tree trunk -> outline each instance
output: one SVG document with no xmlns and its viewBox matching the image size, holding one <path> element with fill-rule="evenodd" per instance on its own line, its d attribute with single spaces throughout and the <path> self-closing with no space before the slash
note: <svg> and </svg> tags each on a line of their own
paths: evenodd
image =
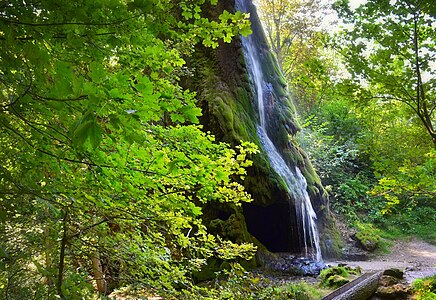
<svg viewBox="0 0 436 300">
<path fill-rule="evenodd" d="M 107 283 L 104 277 L 104 274 L 100 258 L 98 252 L 97 252 L 92 256 L 91 261 L 92 259 L 92 264 L 94 275 L 94 279 L 95 277 L 98 292 L 102 294 L 106 294 L 107 292 Z"/>
<path fill-rule="evenodd" d="M 58 267 L 58 273 L 56 285 L 56 290 L 58 295 L 61 299 L 65 299 L 65 297 L 62 290 L 63 276 L 65 261 L 65 251 L 67 242 L 67 238 L 68 216 L 68 208 L 66 208 L 64 212 L 63 225 L 63 235 L 61 241 L 60 253 Z"/>
</svg>

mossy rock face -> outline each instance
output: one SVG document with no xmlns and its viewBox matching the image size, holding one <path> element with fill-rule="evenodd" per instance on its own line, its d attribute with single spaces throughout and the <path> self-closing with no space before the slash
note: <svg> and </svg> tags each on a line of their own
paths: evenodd
<svg viewBox="0 0 436 300">
<path fill-rule="evenodd" d="M 256 102 L 250 84 L 250 80 L 244 58 L 240 40 L 236 36 L 230 44 L 223 43 L 216 49 L 212 50 L 198 46 L 188 63 L 193 71 L 193 76 L 183 78 L 184 87 L 197 91 L 198 105 L 202 108 L 203 116 L 199 119 L 205 130 L 215 135 L 218 141 L 226 142 L 233 146 L 239 145 L 241 140 L 255 143 L 262 149 L 257 133 L 258 114 Z M 257 14 L 250 14 L 253 28 L 256 33 L 260 51 L 263 58 L 262 67 L 264 74 L 270 88 L 269 101 L 271 105 L 268 114 L 268 133 L 274 144 L 289 166 L 298 166 L 305 177 L 308 185 L 307 189 L 318 218 L 317 224 L 321 233 L 321 244 L 333 245 L 322 249 L 338 254 L 339 243 L 333 229 L 334 225 L 329 217 L 328 198 L 319 178 L 303 150 L 297 145 L 292 136 L 301 129 L 295 118 L 295 108 L 286 86 L 286 81 L 282 74 L 275 58 L 269 48 Z M 265 152 L 261 150 L 261 154 L 251 157 L 254 165 L 248 169 L 246 178 L 243 184 L 254 199 L 253 205 L 264 207 L 272 206 L 285 201 L 290 201 L 284 182 L 271 167 L 269 160 Z M 238 240 L 253 241 L 251 237 L 241 224 L 246 222 L 238 217 L 238 221 L 234 220 L 218 220 L 209 224 L 215 229 L 219 228 L 223 230 L 220 234 Z M 218 2 L 218 6 L 211 6 L 205 11 L 210 19 L 216 19 L 223 10 L 232 11 L 234 6 L 234 0 L 224 0 Z M 237 229 L 232 230 L 228 224 L 233 223 Z M 289 204 L 290 212 L 293 204 Z M 290 235 L 288 231 L 282 235 Z M 295 229 L 292 234 L 299 232 Z M 322 227 L 329 227 L 325 231 Z"/>
<path fill-rule="evenodd" d="M 248 232 L 244 217 L 241 212 L 232 213 L 227 220 L 215 219 L 210 222 L 208 228 L 213 232 L 219 233 L 219 235 L 225 239 L 238 243 L 249 241 L 253 238 L 251 236 Z"/>
<path fill-rule="evenodd" d="M 205 223 L 207 226 L 210 233 L 218 235 L 222 238 L 236 243 L 251 242 L 260 249 L 266 251 L 265 247 L 248 232 L 242 209 L 239 207 L 221 204 L 214 207 L 205 207 Z M 228 262 L 218 258 L 213 257 L 208 259 L 206 264 L 199 272 L 195 272 L 193 275 L 194 281 L 199 282 L 209 280 L 216 278 L 217 272 L 231 268 Z M 241 258 L 236 260 L 241 266 L 248 270 L 255 268 L 258 265 L 255 257 L 249 260 Z"/>
<path fill-rule="evenodd" d="M 320 244 L 321 250 L 323 254 L 324 258 L 336 258 L 341 256 L 344 243 L 341 235 L 335 224 L 335 220 L 332 217 L 330 213 L 326 213 L 325 221 L 319 226 L 320 232 L 320 236 L 323 237 Z"/>
</svg>

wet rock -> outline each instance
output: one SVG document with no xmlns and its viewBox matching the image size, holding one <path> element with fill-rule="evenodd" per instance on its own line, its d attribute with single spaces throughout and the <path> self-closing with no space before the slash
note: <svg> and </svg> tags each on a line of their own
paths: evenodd
<svg viewBox="0 0 436 300">
<path fill-rule="evenodd" d="M 403 279 L 404 277 L 404 272 L 402 270 L 395 268 L 391 268 L 386 270 L 383 272 L 383 275 L 391 276 L 396 278 L 399 279 Z"/>
<path fill-rule="evenodd" d="M 296 267 L 298 269 L 302 271 L 303 275 L 308 276 L 316 276 L 320 274 L 321 270 L 325 269 L 326 265 L 322 262 L 318 262 L 307 258 L 297 258 L 292 261 L 292 265 Z"/>
<path fill-rule="evenodd" d="M 289 275 L 304 276 L 318 276 L 322 270 L 327 267 L 324 262 L 318 262 L 308 258 L 301 257 L 297 257 L 293 255 L 284 253 L 274 253 L 276 254 L 263 255 L 261 258 L 261 265 L 266 269 L 271 271 L 278 272 Z"/>
<path fill-rule="evenodd" d="M 405 268 L 406 273 L 407 272 L 411 272 L 416 270 L 417 269 L 413 266 L 409 266 Z"/>
<path fill-rule="evenodd" d="M 368 255 L 367 252 L 361 249 L 351 245 L 352 246 L 349 246 L 342 248 L 342 251 L 341 258 L 345 260 L 356 261 L 365 261 L 368 259 Z"/>
</svg>

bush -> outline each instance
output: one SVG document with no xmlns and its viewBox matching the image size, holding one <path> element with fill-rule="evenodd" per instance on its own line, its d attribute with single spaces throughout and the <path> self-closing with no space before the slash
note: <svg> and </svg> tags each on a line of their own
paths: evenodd
<svg viewBox="0 0 436 300">
<path fill-rule="evenodd" d="M 434 275 L 429 277 L 415 280 L 412 285 L 414 294 L 414 299 L 419 300 L 432 300 L 436 299 L 436 275 Z"/>
<path fill-rule="evenodd" d="M 299 282 L 297 283 L 289 283 L 279 287 L 269 287 L 265 289 L 259 294 L 258 298 L 254 298 L 252 299 L 267 300 L 283 300 L 292 299 L 307 300 L 320 299 L 322 295 L 319 290 L 305 282 Z"/>
<path fill-rule="evenodd" d="M 434 229 L 436 226 L 436 209 L 429 207 L 422 207 L 410 206 L 405 209 L 397 209 L 389 215 L 386 215 L 377 221 L 379 227 L 383 229 L 386 232 L 382 236 L 393 239 L 404 236 L 414 235 L 432 244 L 436 245 L 436 233 Z"/>
<path fill-rule="evenodd" d="M 233 264 L 230 270 L 226 270 L 220 271 L 218 275 L 219 279 L 215 281 L 214 285 L 206 289 L 208 296 L 214 299 L 248 300 L 283 300 L 288 299 L 311 300 L 320 299 L 322 295 L 318 289 L 305 282 L 288 283 L 278 286 L 273 286 L 269 280 L 262 276 L 247 272 L 238 264 Z"/>
</svg>

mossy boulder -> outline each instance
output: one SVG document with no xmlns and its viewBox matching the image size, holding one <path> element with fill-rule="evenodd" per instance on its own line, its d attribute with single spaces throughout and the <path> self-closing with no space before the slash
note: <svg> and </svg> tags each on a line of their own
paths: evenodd
<svg viewBox="0 0 436 300">
<path fill-rule="evenodd" d="M 324 283 L 324 286 L 331 288 L 336 289 L 344 285 L 349 282 L 351 280 L 340 275 L 334 275 L 329 277 L 328 277 Z"/>
<path fill-rule="evenodd" d="M 361 275 L 361 268 L 354 268 L 346 266 L 338 266 L 336 267 L 331 267 L 321 271 L 320 275 L 321 279 L 321 285 L 326 287 L 335 289 L 351 281 L 351 275 Z"/>
<path fill-rule="evenodd" d="M 379 245 L 381 241 L 381 238 L 379 234 L 377 229 L 371 224 L 367 224 L 359 223 L 355 225 L 358 230 L 358 231 L 354 236 L 357 242 L 358 246 L 362 247 L 365 250 L 369 251 L 373 251 L 378 248 Z"/>
<path fill-rule="evenodd" d="M 385 286 L 383 287 L 390 286 L 400 283 L 398 278 L 392 276 L 386 275 L 382 275 L 380 278 L 379 282 L 379 286 Z"/>
</svg>

